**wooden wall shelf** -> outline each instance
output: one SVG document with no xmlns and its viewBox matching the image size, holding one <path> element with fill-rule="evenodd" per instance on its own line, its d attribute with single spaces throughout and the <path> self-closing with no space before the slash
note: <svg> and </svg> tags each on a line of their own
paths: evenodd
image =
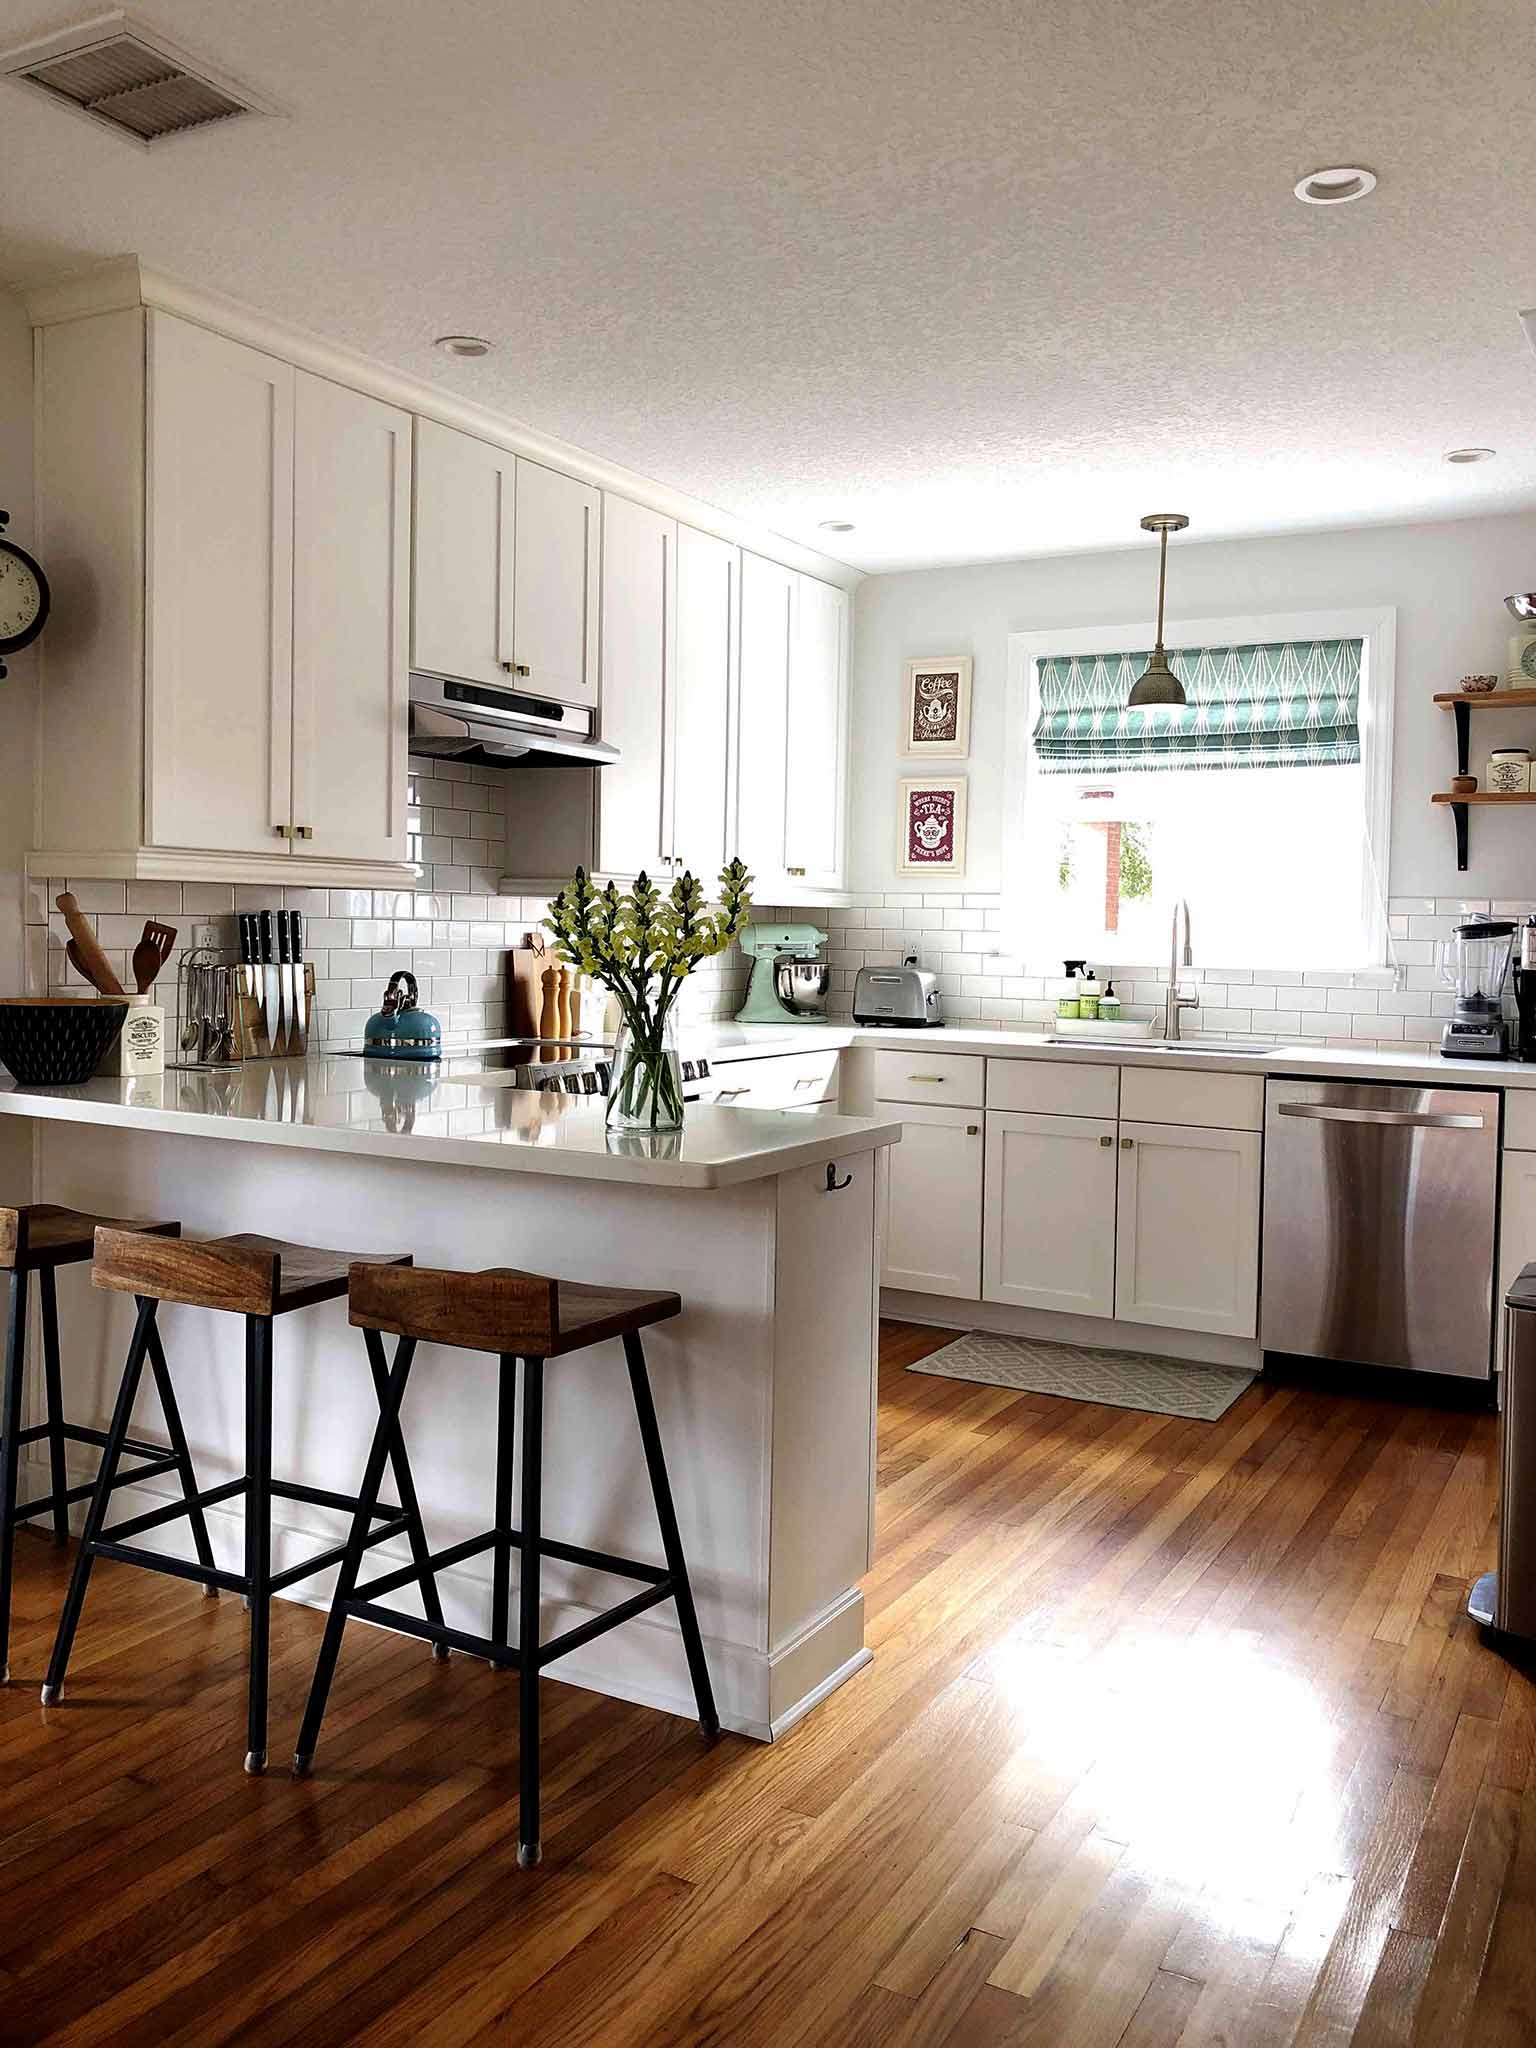
<svg viewBox="0 0 1536 2048">
<path fill-rule="evenodd" d="M 1474 708 L 1507 710 L 1536 707 L 1536 690 L 1500 688 L 1490 692 L 1472 693 L 1462 691 L 1435 694 L 1434 703 L 1451 707 L 1455 720 L 1458 774 L 1469 774 L 1470 726 L 1469 713 Z M 1450 805 L 1455 826 L 1458 871 L 1464 872 L 1468 864 L 1468 806 L 1488 804 L 1528 804 L 1536 801 L 1536 792 L 1499 792 L 1479 791 L 1461 795 L 1451 792 L 1436 792 L 1431 800 L 1435 805 Z"/>
</svg>

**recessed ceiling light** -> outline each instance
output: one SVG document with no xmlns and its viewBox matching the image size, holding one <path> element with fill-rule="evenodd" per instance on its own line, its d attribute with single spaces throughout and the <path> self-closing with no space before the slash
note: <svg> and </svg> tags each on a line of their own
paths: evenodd
<svg viewBox="0 0 1536 2048">
<path fill-rule="evenodd" d="M 836 533 L 846 533 L 854 530 L 853 522 L 836 519 L 828 519 L 819 522 L 820 530 Z"/>
<path fill-rule="evenodd" d="M 1493 448 L 1473 446 L 1453 449 L 1446 452 L 1444 459 L 1447 463 L 1457 465 L 1466 465 L 1484 462 L 1495 458 L 1496 452 Z"/>
<path fill-rule="evenodd" d="M 1294 195 L 1302 202 L 1315 205 L 1336 205 L 1363 198 L 1376 187 L 1377 179 L 1373 171 L 1357 166 L 1341 166 L 1318 169 L 1306 175 L 1294 187 Z"/>
<path fill-rule="evenodd" d="M 437 337 L 433 345 L 445 354 L 458 358 L 482 358 L 491 352 L 493 345 L 490 341 L 477 336 L 461 334 L 451 334 Z"/>
</svg>

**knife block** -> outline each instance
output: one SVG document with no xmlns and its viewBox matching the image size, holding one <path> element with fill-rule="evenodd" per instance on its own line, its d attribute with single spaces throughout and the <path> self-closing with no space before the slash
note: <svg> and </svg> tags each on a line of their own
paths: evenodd
<svg viewBox="0 0 1536 2048">
<path fill-rule="evenodd" d="M 238 1027 L 235 1036 L 235 1058 L 265 1059 L 302 1056 L 306 1053 L 309 1026 L 314 1014 L 315 972 L 314 963 L 307 960 L 304 964 L 304 1020 L 295 1045 L 291 1032 L 288 1047 L 275 1053 L 268 1034 L 261 992 L 243 992 L 240 998 Z M 258 968 L 253 971 L 258 977 L 262 970 Z"/>
</svg>

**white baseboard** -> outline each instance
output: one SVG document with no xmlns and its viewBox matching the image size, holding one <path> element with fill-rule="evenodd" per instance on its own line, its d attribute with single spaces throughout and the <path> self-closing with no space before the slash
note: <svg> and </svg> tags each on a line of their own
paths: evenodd
<svg viewBox="0 0 1536 2048">
<path fill-rule="evenodd" d="M 1026 1308 L 1010 1304 L 957 1299 L 883 1288 L 879 1297 L 882 1316 L 960 1332 L 973 1329 L 1093 1347 L 1141 1352 L 1150 1355 L 1261 1371 L 1264 1353 L 1258 1341 L 1192 1331 L 1161 1329 L 1147 1325 Z"/>
</svg>

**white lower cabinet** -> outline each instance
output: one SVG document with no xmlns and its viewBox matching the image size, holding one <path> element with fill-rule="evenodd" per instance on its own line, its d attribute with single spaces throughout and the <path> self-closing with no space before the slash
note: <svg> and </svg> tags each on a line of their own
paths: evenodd
<svg viewBox="0 0 1536 2048">
<path fill-rule="evenodd" d="M 902 1120 L 902 1142 L 889 1150 L 883 1218 L 881 1285 L 891 1288 L 975 1300 L 981 1289 L 983 1154 L 982 1112 L 961 1106 L 876 1102 L 873 1113 Z"/>
<path fill-rule="evenodd" d="M 1257 1327 L 1261 1151 L 1259 1132 L 1124 1122 L 1119 1128 L 1114 1314 L 1123 1321 L 1251 1339 Z"/>
<path fill-rule="evenodd" d="M 1536 1259 L 1536 1152 L 1506 1150 L 1503 1155 L 1497 1289 L 1495 1297 L 1496 1319 L 1501 1318 L 1503 1299 L 1524 1265 Z M 1505 1101 L 1513 1099 L 1513 1090 Z"/>
<path fill-rule="evenodd" d="M 983 1299 L 1079 1315 L 1110 1317 L 1115 1313 L 1117 1126 L 1112 1120 L 1041 1113 L 987 1112 L 983 1249 Z"/>
</svg>

